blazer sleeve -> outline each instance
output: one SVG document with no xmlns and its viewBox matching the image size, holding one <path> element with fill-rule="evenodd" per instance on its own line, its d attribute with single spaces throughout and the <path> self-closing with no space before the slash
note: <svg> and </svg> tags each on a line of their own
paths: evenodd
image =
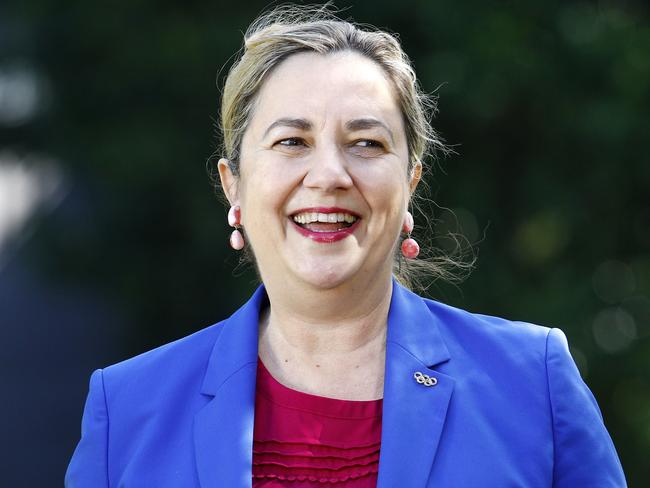
<svg viewBox="0 0 650 488">
<path fill-rule="evenodd" d="M 563 332 L 558 329 L 553 329 L 548 333 L 546 355 L 547 376 L 553 422 L 554 442 L 554 460 L 553 487 L 560 488 L 588 487 L 593 488 L 627 487 L 621 464 L 612 441 L 605 427 L 601 412 L 593 395 L 582 379 L 569 351 L 567 340 Z"/>
<path fill-rule="evenodd" d="M 103 376 L 103 371 L 99 369 L 91 374 L 89 391 L 84 408 L 81 430 L 81 438 L 72 457 L 65 476 L 65 488 L 76 488 L 95 487 L 100 488 L 109 486 L 108 477 L 107 455 L 108 433 L 108 413 L 106 403 Z"/>
</svg>

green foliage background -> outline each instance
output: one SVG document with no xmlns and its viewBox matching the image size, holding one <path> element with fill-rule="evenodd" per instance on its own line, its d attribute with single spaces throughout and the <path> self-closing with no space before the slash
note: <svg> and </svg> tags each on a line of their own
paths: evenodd
<svg viewBox="0 0 650 488">
<path fill-rule="evenodd" d="M 454 2 L 449 0 L 384 2 L 363 0 L 335 2 L 344 16 L 398 32 L 425 89 L 439 95 L 439 111 L 434 126 L 458 153 L 431 166 L 429 177 L 437 234 L 461 230 L 479 253 L 478 267 L 460 287 L 438 283 L 429 290 L 433 297 L 473 311 L 559 327 L 566 332 L 579 367 L 598 400 L 632 486 L 650 485 L 650 465 L 643 460 L 650 449 L 650 268 L 650 27 L 647 3 L 639 1 Z M 37 115 L 30 122 L 0 131 L 0 148 L 50 155 L 59 162 L 74 194 L 83 195 L 77 211 L 41 214 L 19 252 L 39 278 L 64 290 L 69 286 L 83 287 L 103 296 L 131 325 L 109 357 L 111 363 L 184 335 L 223 318 L 240 305 L 254 287 L 252 272 L 232 275 L 238 261 L 227 245 L 226 212 L 211 191 L 204 164 L 216 147 L 213 123 L 218 111 L 217 76 L 241 44 L 243 30 L 267 3 L 139 0 L 105 2 L 36 0 L 8 0 L 0 10 L 0 66 L 27 65 L 41 78 L 46 95 Z M 90 371 L 83 369 L 68 375 L 83 391 Z M 79 432 L 73 432 L 61 458 L 66 461 Z"/>
</svg>

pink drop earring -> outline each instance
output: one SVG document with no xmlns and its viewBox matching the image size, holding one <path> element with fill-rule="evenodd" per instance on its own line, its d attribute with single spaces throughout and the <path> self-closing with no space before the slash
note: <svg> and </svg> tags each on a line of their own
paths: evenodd
<svg viewBox="0 0 650 488">
<path fill-rule="evenodd" d="M 414 222 L 412 214 L 408 211 L 406 211 L 403 225 L 402 230 L 409 236 L 405 239 L 404 239 L 401 245 L 401 251 L 404 257 L 410 259 L 414 259 L 418 256 L 420 249 L 418 243 L 412 238 L 410 236 L 414 226 Z"/>
<path fill-rule="evenodd" d="M 239 229 L 241 225 L 241 211 L 239 206 L 235 205 L 230 207 L 228 214 L 228 222 L 230 226 L 236 229 L 231 233 L 230 238 L 230 245 L 233 249 L 238 250 L 243 249 L 245 242 L 242 234 Z"/>
</svg>

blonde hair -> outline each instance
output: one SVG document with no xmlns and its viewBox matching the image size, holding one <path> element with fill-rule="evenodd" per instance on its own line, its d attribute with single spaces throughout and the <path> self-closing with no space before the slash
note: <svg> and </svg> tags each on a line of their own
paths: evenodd
<svg viewBox="0 0 650 488">
<path fill-rule="evenodd" d="M 398 103 L 404 118 L 409 160 L 409 173 L 429 155 L 435 157 L 439 151 L 445 154 L 451 152 L 431 126 L 429 120 L 436 110 L 435 99 L 425 94 L 420 87 L 411 63 L 395 36 L 367 25 L 363 26 L 336 18 L 329 3 L 321 6 L 284 5 L 265 13 L 252 23 L 245 33 L 243 49 L 230 69 L 223 87 L 221 103 L 222 156 L 228 159 L 232 174 L 239 177 L 239 162 L 242 140 L 251 118 L 258 92 L 271 71 L 290 55 L 303 52 L 314 52 L 324 55 L 344 51 L 360 53 L 380 66 L 394 86 Z M 394 274 L 401 283 L 410 287 L 426 288 L 422 277 L 429 279 L 443 278 L 449 281 L 458 281 L 458 277 L 450 268 L 469 270 L 471 266 L 444 255 L 421 257 L 416 260 L 402 260 L 401 253 L 396 248 Z M 217 185 L 219 178 L 213 178 Z"/>
</svg>

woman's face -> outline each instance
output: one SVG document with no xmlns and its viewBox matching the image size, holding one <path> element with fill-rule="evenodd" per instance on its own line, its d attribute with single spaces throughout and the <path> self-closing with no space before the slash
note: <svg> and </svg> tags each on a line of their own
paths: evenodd
<svg viewBox="0 0 650 488">
<path fill-rule="evenodd" d="M 391 273 L 394 246 L 399 235 L 411 190 L 417 183 L 418 176 L 409 179 L 407 142 L 402 117 L 392 86 L 376 63 L 356 53 L 343 52 L 329 55 L 302 53 L 291 56 L 276 67 L 260 89 L 255 107 L 242 141 L 239 178 L 234 178 L 224 161 L 220 162 L 220 174 L 230 202 L 241 206 L 241 220 L 265 284 L 291 281 L 319 288 L 332 288 L 344 283 L 364 285 Z"/>
</svg>

